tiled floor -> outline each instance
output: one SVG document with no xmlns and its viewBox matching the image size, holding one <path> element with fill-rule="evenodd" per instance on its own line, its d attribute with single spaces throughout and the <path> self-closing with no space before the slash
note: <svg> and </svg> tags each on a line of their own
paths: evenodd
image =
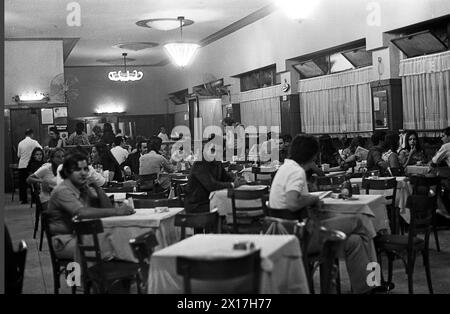
<svg viewBox="0 0 450 314">
<path fill-rule="evenodd" d="M 42 251 L 38 251 L 39 243 L 39 237 L 34 240 L 32 236 L 34 224 L 34 208 L 30 208 L 30 205 L 20 205 L 16 196 L 15 202 L 11 202 L 11 195 L 6 195 L 5 219 L 15 246 L 20 239 L 24 239 L 28 245 L 29 251 L 28 251 L 23 290 L 23 293 L 30 294 L 36 294 L 53 293 L 53 279 L 51 262 L 47 244 L 45 237 Z M 440 230 L 439 235 L 441 247 L 441 252 L 437 252 L 435 248 L 434 239 L 430 239 L 430 258 L 433 287 L 435 293 L 450 293 L 450 230 Z M 397 294 L 407 293 L 407 278 L 401 261 L 394 262 L 394 275 L 393 280 L 396 286 L 392 293 Z M 428 289 L 426 284 L 425 273 L 422 264 L 422 260 L 419 255 L 417 259 L 414 276 L 414 289 L 415 293 L 428 293 Z M 344 263 L 341 261 L 342 293 L 349 293 L 350 287 L 348 278 Z M 60 293 L 70 293 L 70 288 L 61 280 L 61 286 Z M 132 286 L 132 293 L 137 290 Z"/>
</svg>

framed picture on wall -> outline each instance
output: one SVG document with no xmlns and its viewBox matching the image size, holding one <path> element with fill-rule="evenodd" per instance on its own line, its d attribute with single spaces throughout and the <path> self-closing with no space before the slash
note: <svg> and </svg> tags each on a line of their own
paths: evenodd
<svg viewBox="0 0 450 314">
<path fill-rule="evenodd" d="M 52 124 L 54 123 L 53 110 L 50 108 L 42 108 L 41 111 L 41 123 L 46 125 L 48 124 Z"/>
<path fill-rule="evenodd" d="M 389 112 L 388 99 L 387 90 L 383 89 L 379 90 L 372 90 L 373 121 L 374 129 L 377 130 L 390 129 L 389 120 Z"/>
<path fill-rule="evenodd" d="M 67 107 L 55 107 L 54 109 L 53 107 L 54 123 L 57 124 L 67 124 Z"/>
</svg>

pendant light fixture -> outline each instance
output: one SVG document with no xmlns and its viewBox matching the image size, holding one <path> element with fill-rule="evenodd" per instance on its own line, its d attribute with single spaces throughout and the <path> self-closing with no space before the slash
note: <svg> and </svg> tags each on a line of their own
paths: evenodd
<svg viewBox="0 0 450 314">
<path fill-rule="evenodd" d="M 127 53 L 122 53 L 122 55 L 124 59 L 124 72 L 120 71 L 116 72 L 116 71 L 109 72 L 108 77 L 110 80 L 115 81 L 127 82 L 130 81 L 136 81 L 142 79 L 143 75 L 143 72 L 135 70 L 131 72 L 127 70 L 126 65 L 126 61 Z"/>
<path fill-rule="evenodd" d="M 180 36 L 181 40 L 178 42 L 169 43 L 164 45 L 165 49 L 172 60 L 177 66 L 182 67 L 186 66 L 192 59 L 200 45 L 192 43 L 183 42 L 182 37 L 182 33 L 183 23 L 184 17 L 181 16 L 177 18 L 180 22 Z"/>
</svg>

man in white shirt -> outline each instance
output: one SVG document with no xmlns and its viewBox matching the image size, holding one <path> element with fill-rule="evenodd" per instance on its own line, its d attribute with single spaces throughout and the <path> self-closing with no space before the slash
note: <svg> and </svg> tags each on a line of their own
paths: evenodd
<svg viewBox="0 0 450 314">
<path fill-rule="evenodd" d="M 310 169 L 317 155 L 319 148 L 318 142 L 311 136 L 297 136 L 293 141 L 291 145 L 291 159 L 285 159 L 284 163 L 279 169 L 274 178 L 271 188 L 269 202 L 271 207 L 275 209 L 287 209 L 298 213 L 308 207 L 312 207 L 312 211 L 317 215 L 322 225 L 331 230 L 339 230 L 343 232 L 347 235 L 347 239 L 345 243 L 345 252 L 346 262 L 352 288 L 354 293 L 368 293 L 372 292 L 374 287 L 368 286 L 366 279 L 370 273 L 367 269 L 368 264 L 372 262 L 377 262 L 377 259 L 371 233 L 365 228 L 364 219 L 370 219 L 362 215 L 342 215 L 331 213 L 321 211 L 322 203 L 317 196 L 309 194 L 306 175 L 305 171 Z"/>
<path fill-rule="evenodd" d="M 115 137 L 114 142 L 114 146 L 115 147 L 111 148 L 111 152 L 117 161 L 119 165 L 120 165 L 125 162 L 129 154 L 128 150 L 126 149 L 125 148 L 125 142 L 123 138 L 124 137 L 118 136 L 120 137 Z"/>
<path fill-rule="evenodd" d="M 163 142 L 169 141 L 170 140 L 166 132 L 165 126 L 164 128 L 163 125 L 160 129 L 160 134 L 159 132 L 158 137 L 162 139 Z"/>
<path fill-rule="evenodd" d="M 42 147 L 37 141 L 33 139 L 34 137 L 34 133 L 32 129 L 27 129 L 25 133 L 25 138 L 19 142 L 18 146 L 17 155 L 19 158 L 18 168 L 19 170 L 19 193 L 21 204 L 27 204 L 27 185 L 26 180 L 28 176 L 27 167 L 33 150 L 37 147 L 42 148 Z"/>
<path fill-rule="evenodd" d="M 441 147 L 432 159 L 432 166 L 440 166 L 438 165 L 445 162 L 446 165 L 450 167 L 450 127 L 448 127 L 443 130 L 442 129 L 441 139 L 443 143 Z"/>
</svg>

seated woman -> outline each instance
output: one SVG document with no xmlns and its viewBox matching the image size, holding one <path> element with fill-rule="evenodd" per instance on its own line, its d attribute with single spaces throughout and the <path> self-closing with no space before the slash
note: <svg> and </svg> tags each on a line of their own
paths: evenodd
<svg viewBox="0 0 450 314">
<path fill-rule="evenodd" d="M 427 161 L 424 151 L 420 144 L 418 135 L 416 131 L 407 131 L 405 139 L 405 148 L 402 149 L 399 154 L 399 159 L 401 164 L 405 169 L 409 165 L 425 164 Z"/>
<path fill-rule="evenodd" d="M 328 135 L 322 135 L 319 139 L 320 152 L 319 155 L 319 160 L 321 164 L 328 164 L 330 168 L 329 170 L 332 171 L 346 170 L 345 168 L 345 164 L 340 155 L 338 151 L 333 143 L 332 138 Z"/>
<path fill-rule="evenodd" d="M 27 170 L 28 174 L 31 174 L 38 170 L 44 163 L 45 165 L 44 153 L 43 149 L 39 147 L 37 147 L 33 149 L 30 159 L 27 166 Z"/>
<path fill-rule="evenodd" d="M 352 287 L 354 293 L 367 293 L 372 291 L 373 287 L 368 286 L 367 279 L 370 272 L 367 268 L 368 263 L 377 262 L 374 244 L 372 238 L 374 235 L 370 230 L 366 229 L 364 220 L 370 219 L 363 215 L 339 215 L 329 214 L 321 211 L 322 203 L 318 197 L 310 194 L 306 182 L 306 172 L 314 164 L 314 160 L 319 150 L 319 145 L 314 137 L 301 135 L 295 137 L 291 145 L 291 151 L 290 158 L 285 160 L 284 164 L 280 167 L 274 178 L 271 188 L 269 202 L 271 207 L 275 209 L 288 209 L 294 212 L 298 212 L 303 210 L 307 207 L 312 207 L 312 211 L 320 220 L 321 224 L 327 228 L 344 232 L 347 236 L 344 249 L 347 267 Z"/>
<path fill-rule="evenodd" d="M 58 167 L 63 161 L 65 152 L 63 148 L 58 147 L 51 150 L 49 156 L 49 161 L 51 162 L 45 164 L 27 178 L 27 184 L 40 183 L 41 185 L 41 189 L 39 197 L 42 204 L 45 209 L 50 198 L 50 194 L 52 190 L 56 187 L 57 183 L 57 171 Z"/>
<path fill-rule="evenodd" d="M 187 213 L 206 212 L 210 212 L 209 201 L 209 196 L 211 192 L 218 190 L 238 187 L 243 182 L 238 179 L 233 180 L 233 179 L 225 170 L 220 160 L 215 160 L 216 154 L 214 147 L 207 150 L 206 158 L 195 162 L 194 163 L 189 176 L 186 190 L 185 203 L 185 209 Z"/>
<path fill-rule="evenodd" d="M 112 181 L 114 180 L 120 182 L 124 180 L 120 167 L 117 161 L 106 144 L 102 142 L 99 142 L 95 145 L 95 149 L 98 155 L 93 155 L 93 162 L 100 164 L 102 167 L 103 171 L 108 170 L 109 172 L 109 176 L 108 181 Z"/>
<path fill-rule="evenodd" d="M 88 160 L 86 155 L 78 153 L 67 155 L 62 165 L 61 175 L 64 181 L 55 188 L 52 193 L 47 208 L 49 228 L 52 235 L 52 240 L 56 255 L 60 258 L 73 258 L 75 251 L 75 239 L 72 220 L 75 216 L 81 219 L 92 219 L 113 216 L 129 215 L 135 212 L 132 208 L 124 204 L 118 208 L 114 208 L 111 202 L 102 189 L 89 179 L 89 173 Z"/>
<path fill-rule="evenodd" d="M 360 147 L 364 147 L 364 141 L 362 137 L 358 136 L 354 138 L 351 141 L 349 146 L 343 150 L 342 155 L 343 160 L 348 164 L 355 165 L 357 161 L 361 161 L 362 160 L 362 156 L 356 152 L 357 148 Z"/>
<path fill-rule="evenodd" d="M 162 142 L 161 138 L 152 135 L 147 144 L 148 149 L 149 153 L 142 155 L 139 159 L 139 176 L 157 174 L 160 187 L 164 190 L 170 188 L 170 178 L 167 176 L 160 176 L 161 171 L 163 170 L 168 173 L 172 173 L 176 170 L 165 157 L 160 154 Z"/>
<path fill-rule="evenodd" d="M 403 171 L 403 167 L 402 169 L 397 151 L 399 144 L 399 135 L 394 132 L 389 132 L 386 136 L 384 145 L 385 149 L 385 153 L 383 153 L 382 158 L 385 163 L 386 168 L 382 169 L 382 174 L 387 175 L 394 175 L 392 176 L 400 175 Z"/>
</svg>

